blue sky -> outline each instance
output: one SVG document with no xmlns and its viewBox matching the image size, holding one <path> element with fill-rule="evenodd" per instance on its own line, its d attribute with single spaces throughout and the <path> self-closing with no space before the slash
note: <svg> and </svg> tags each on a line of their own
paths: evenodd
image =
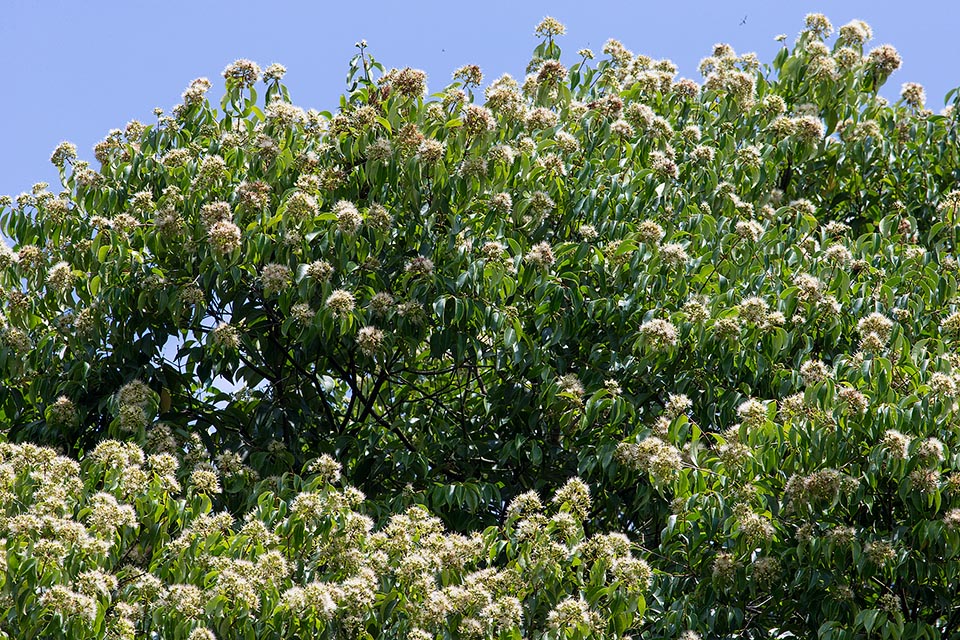
<svg viewBox="0 0 960 640">
<path fill-rule="evenodd" d="M 570 61 L 581 46 L 600 50 L 606 39 L 614 36 L 635 52 L 672 60 L 680 66 L 680 75 L 699 79 L 695 67 L 716 42 L 728 42 L 739 52 L 754 51 L 768 63 L 779 45 L 773 39 L 779 32 L 795 37 L 807 12 L 823 12 L 838 26 L 854 18 L 866 20 L 874 29 L 873 46 L 890 42 L 901 52 L 905 63 L 884 88 L 884 95 L 895 98 L 903 81 L 919 82 L 926 87 L 930 109 L 940 110 L 945 92 L 960 84 L 960 38 L 960 2 L 901 3 L 872 1 L 786 2 L 731 0 L 720 2 L 626 2 L 607 0 L 552 2 L 487 0 L 483 3 L 367 0 L 362 2 L 289 1 L 137 0 L 3 0 L 0 10 L 0 51 L 6 91 L 0 102 L 0 194 L 16 195 L 38 181 L 57 182 L 48 157 L 60 140 L 76 142 L 83 158 L 92 159 L 92 147 L 112 128 L 119 128 L 133 118 L 151 122 L 153 107 L 172 108 L 191 79 L 206 75 L 218 86 L 221 69 L 238 57 L 252 58 L 263 66 L 276 61 L 288 66 L 286 81 L 294 102 L 306 108 L 335 109 L 355 41 L 366 38 L 374 55 L 386 65 L 422 67 L 429 74 L 431 91 L 443 88 L 456 66 L 479 63 L 489 80 L 507 71 L 520 78 L 535 42 L 532 29 L 544 15 L 553 15 L 566 24 L 569 33 L 559 41 Z"/>
</svg>

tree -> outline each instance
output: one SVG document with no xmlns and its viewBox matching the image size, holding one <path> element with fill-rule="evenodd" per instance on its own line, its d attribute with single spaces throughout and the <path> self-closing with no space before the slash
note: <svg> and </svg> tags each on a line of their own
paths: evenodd
<svg viewBox="0 0 960 640">
<path fill-rule="evenodd" d="M 0 410 L 11 441 L 63 447 L 90 466 L 71 472 L 76 493 L 57 514 L 77 516 L 109 499 L 131 501 L 134 513 L 110 534 L 123 553 L 95 559 L 96 571 L 117 572 L 129 553 L 134 568 L 202 591 L 210 617 L 237 603 L 217 588 L 258 558 L 239 527 L 209 525 L 211 509 L 249 514 L 282 541 L 261 547 L 295 566 L 282 589 L 324 583 L 305 628 L 270 624 L 286 591 L 251 578 L 262 592 L 248 623 L 216 629 L 257 638 L 344 630 L 402 636 L 419 634 L 661 637 L 929 637 L 960 629 L 960 601 L 954 595 L 960 564 L 956 401 L 958 113 L 927 111 L 922 86 L 904 84 L 900 102 L 877 95 L 901 58 L 889 45 L 872 48 L 870 26 L 855 20 L 834 33 L 826 17 L 812 13 L 793 47 L 784 45 L 770 66 L 718 44 L 701 65 L 704 84 L 676 78 L 676 66 L 633 53 L 611 40 L 599 60 L 581 49 L 573 65 L 561 63 L 562 24 L 547 18 L 523 83 L 502 75 L 479 96 L 480 68 L 458 68 L 452 84 L 427 96 L 425 73 L 384 67 L 359 42 L 338 113 L 304 111 L 291 103 L 281 67 L 238 61 L 224 71 L 226 91 L 218 110 L 207 99 L 207 79 L 194 80 L 181 104 L 151 126 L 132 122 L 95 148 L 99 171 L 61 144 L 51 159 L 61 170 L 63 194 L 39 185 L 3 208 L 3 232 L 15 243 L 0 254 L 5 301 Z M 484 585 L 478 603 L 517 602 L 503 625 L 459 602 L 428 624 L 414 610 L 475 578 L 440 559 L 438 547 L 383 551 L 390 533 L 350 534 L 358 497 L 333 499 L 316 461 L 338 461 L 346 481 L 367 496 L 361 510 L 380 523 L 438 516 L 455 533 L 485 528 L 468 568 L 524 577 L 511 587 Z M 55 458 L 32 445 L 11 446 L 7 522 L 42 512 L 40 471 L 23 472 Z M 15 590 L 9 621 L 68 583 L 63 603 L 83 592 L 77 568 L 47 577 L 38 590 Z M 136 449 L 116 472 L 89 462 L 107 438 L 134 442 L 166 468 L 145 470 Z M 188 551 L 211 572 L 185 574 L 169 556 L 199 519 L 206 541 Z M 367 579 L 364 606 L 350 623 L 322 621 L 342 604 L 345 581 Z M 36 633 L 79 633 L 75 617 L 48 597 Z M 323 529 L 307 544 L 294 506 L 321 492 Z M 200 634 L 202 616 L 174 625 L 159 608 L 141 633 Z M 380 559 L 341 567 L 328 554 L 382 550 Z M 538 497 L 560 491 L 560 516 L 539 516 Z M 43 570 L 8 562 L 8 575 L 36 584 Z M 7 526 L 9 540 L 31 555 L 38 542 Z M 429 584 L 404 584 L 404 572 L 437 573 Z M 98 605 L 100 623 L 115 611 L 107 598 Z M 148 481 L 123 490 L 123 475 Z M 105 590 L 136 598 L 135 586 Z"/>
<path fill-rule="evenodd" d="M 2 631 L 12 638 L 208 638 L 433 637 L 437 630 L 465 637 L 518 637 L 520 629 L 572 633 L 580 637 L 605 627 L 626 630 L 642 617 L 651 570 L 645 561 L 632 555 L 630 539 L 619 534 L 585 536 L 583 524 L 590 506 L 589 490 L 582 481 L 572 480 L 558 490 L 546 508 L 534 493 L 515 500 L 504 526 L 467 536 L 446 532 L 441 522 L 418 504 L 392 516 L 384 528 L 373 533 L 373 521 L 362 512 L 364 497 L 355 487 L 338 487 L 341 467 L 326 455 L 314 461 L 306 478 L 286 476 L 270 491 L 261 493 L 242 523 L 225 511 L 214 513 L 212 503 L 222 491 L 216 472 L 200 467 L 185 475 L 172 454 L 148 455 L 134 444 L 105 439 L 78 463 L 44 447 L 2 445 L 5 500 L 23 510 L 6 518 L 3 563 L 5 573 Z"/>
</svg>

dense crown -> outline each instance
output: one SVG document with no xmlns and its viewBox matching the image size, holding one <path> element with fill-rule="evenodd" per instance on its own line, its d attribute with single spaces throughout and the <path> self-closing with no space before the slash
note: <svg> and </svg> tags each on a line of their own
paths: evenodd
<svg viewBox="0 0 960 640">
<path fill-rule="evenodd" d="M 9 443 L 0 446 L 1 631 L 11 637 L 233 638 L 322 637 L 458 638 L 707 637 L 935 638 L 960 629 L 960 500 L 958 232 L 960 157 L 954 104 L 934 115 L 919 84 L 906 83 L 896 104 L 877 94 L 902 61 L 892 45 L 869 46 L 872 30 L 860 20 L 835 29 L 824 16 L 812 13 L 799 37 L 768 65 L 719 43 L 700 65 L 701 81 L 677 78 L 675 64 L 633 53 L 617 40 L 561 63 L 562 24 L 548 17 L 535 30 L 540 42 L 521 82 L 505 75 L 486 84 L 480 68 L 466 64 L 442 92 L 430 93 L 422 70 L 383 68 L 360 41 L 337 113 L 306 111 L 291 103 L 282 66 L 239 60 L 224 71 L 225 94 L 217 109 L 207 100 L 210 80 L 193 81 L 172 114 L 112 132 L 95 148 L 96 168 L 65 142 L 52 153 L 64 188 L 56 195 L 45 184 L 2 204 L 0 260 L 0 415 Z"/>
</svg>

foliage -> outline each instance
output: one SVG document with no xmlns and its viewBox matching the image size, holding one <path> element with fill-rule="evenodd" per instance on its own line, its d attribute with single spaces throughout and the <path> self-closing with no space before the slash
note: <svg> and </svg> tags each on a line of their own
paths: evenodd
<svg viewBox="0 0 960 640">
<path fill-rule="evenodd" d="M 466 536 L 445 532 L 441 523 L 418 505 L 392 517 L 384 529 L 374 532 L 372 520 L 360 512 L 365 497 L 353 487 L 336 488 L 341 467 L 327 456 L 315 461 L 310 477 L 285 476 L 273 487 L 260 493 L 240 523 L 227 512 L 213 513 L 211 500 L 221 491 L 214 473 L 202 469 L 185 475 L 170 454 L 147 455 L 135 445 L 108 440 L 99 445 L 79 463 L 34 445 L 3 445 L 0 454 L 4 496 L 3 593 L 0 622 L 11 638 L 158 638 L 202 640 L 212 633 L 218 638 L 435 637 L 436 632 L 448 637 L 584 637 L 593 631 L 623 632 L 644 614 L 644 596 L 651 574 L 648 564 L 630 554 L 631 541 L 619 534 L 585 536 L 582 519 L 589 507 L 589 489 L 577 479 L 560 488 L 547 510 L 533 494 L 515 500 L 505 526 Z"/>
<path fill-rule="evenodd" d="M 0 410 L 10 438 L 91 451 L 103 437 L 137 440 L 151 454 L 185 455 L 224 482 L 218 504 L 236 514 L 252 508 L 261 477 L 278 486 L 325 453 L 342 462 L 345 478 L 369 496 L 365 511 L 378 522 L 420 503 L 457 531 L 510 526 L 509 506 L 530 490 L 549 493 L 577 475 L 592 487 L 591 527 L 623 532 L 645 550 L 654 574 L 646 613 L 619 625 L 619 612 L 603 611 L 606 633 L 669 638 L 693 630 L 714 637 L 932 638 L 957 632 L 960 500 L 957 256 L 960 164 L 955 103 L 936 116 L 925 108 L 923 88 L 908 82 L 894 105 L 876 94 L 901 62 L 891 45 L 867 49 L 871 28 L 857 20 L 834 31 L 827 18 L 813 13 L 793 47 L 784 46 L 770 66 L 721 44 L 701 64 L 703 84 L 675 78 L 676 67 L 608 41 L 598 62 L 588 49 L 569 67 L 560 61 L 561 24 L 545 19 L 524 83 L 502 76 L 474 100 L 483 74 L 468 64 L 441 93 L 427 96 L 424 73 L 409 68 L 386 71 L 359 42 L 338 113 L 307 112 L 292 105 L 278 65 L 265 70 L 265 101 L 258 98 L 260 68 L 246 60 L 229 66 L 219 111 L 205 98 L 210 82 L 195 80 L 172 115 L 112 133 L 95 151 L 101 167 L 95 172 L 65 143 L 54 154 L 66 191 L 55 196 L 42 185 L 3 209 L 0 222 L 15 248 L 0 253 L 6 308 L 0 352 Z M 578 573 L 547 600 L 589 592 L 576 557 L 557 571 Z M 547 605 L 532 604 L 524 620 L 540 620 Z M 513 557 L 486 538 L 499 560 Z"/>
</svg>

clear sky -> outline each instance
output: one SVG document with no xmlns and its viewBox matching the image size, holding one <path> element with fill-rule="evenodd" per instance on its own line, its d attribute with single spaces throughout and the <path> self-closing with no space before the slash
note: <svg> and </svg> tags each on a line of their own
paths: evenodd
<svg viewBox="0 0 960 640">
<path fill-rule="evenodd" d="M 236 58 L 249 58 L 262 65 L 280 61 L 290 71 L 285 79 L 295 103 L 306 108 L 335 110 L 355 41 L 366 38 L 375 57 L 387 66 L 412 66 L 428 71 L 431 91 L 443 88 L 456 66 L 478 63 L 490 80 L 507 71 L 520 78 L 536 41 L 532 30 L 544 15 L 552 15 L 567 24 L 567 35 L 559 40 L 569 63 L 578 48 L 590 47 L 599 52 L 607 38 L 615 37 L 636 53 L 673 60 L 680 68 L 680 75 L 700 80 L 695 67 L 717 41 L 730 43 L 739 53 L 755 51 L 763 62 L 770 62 L 778 47 L 773 37 L 785 32 L 792 42 L 808 12 L 823 12 L 838 26 L 854 18 L 866 20 L 874 29 L 873 46 L 890 42 L 901 52 L 905 63 L 884 88 L 884 95 L 896 99 L 903 81 L 921 82 L 927 89 L 928 107 L 940 111 L 946 91 L 960 84 L 960 2 L 824 1 L 729 0 L 660 2 L 597 0 L 562 1 L 488 0 L 479 3 L 372 0 L 333 3 L 320 0 L 221 1 L 209 0 L 0 0 L 0 58 L 4 71 L 4 94 L 0 100 L 0 194 L 15 195 L 41 180 L 56 184 L 56 174 L 47 159 L 61 139 L 77 143 L 82 158 L 93 160 L 92 147 L 112 128 L 122 128 L 131 118 L 152 122 L 154 106 L 170 110 L 192 78 L 207 76 L 218 86 L 222 69 Z"/>
</svg>

